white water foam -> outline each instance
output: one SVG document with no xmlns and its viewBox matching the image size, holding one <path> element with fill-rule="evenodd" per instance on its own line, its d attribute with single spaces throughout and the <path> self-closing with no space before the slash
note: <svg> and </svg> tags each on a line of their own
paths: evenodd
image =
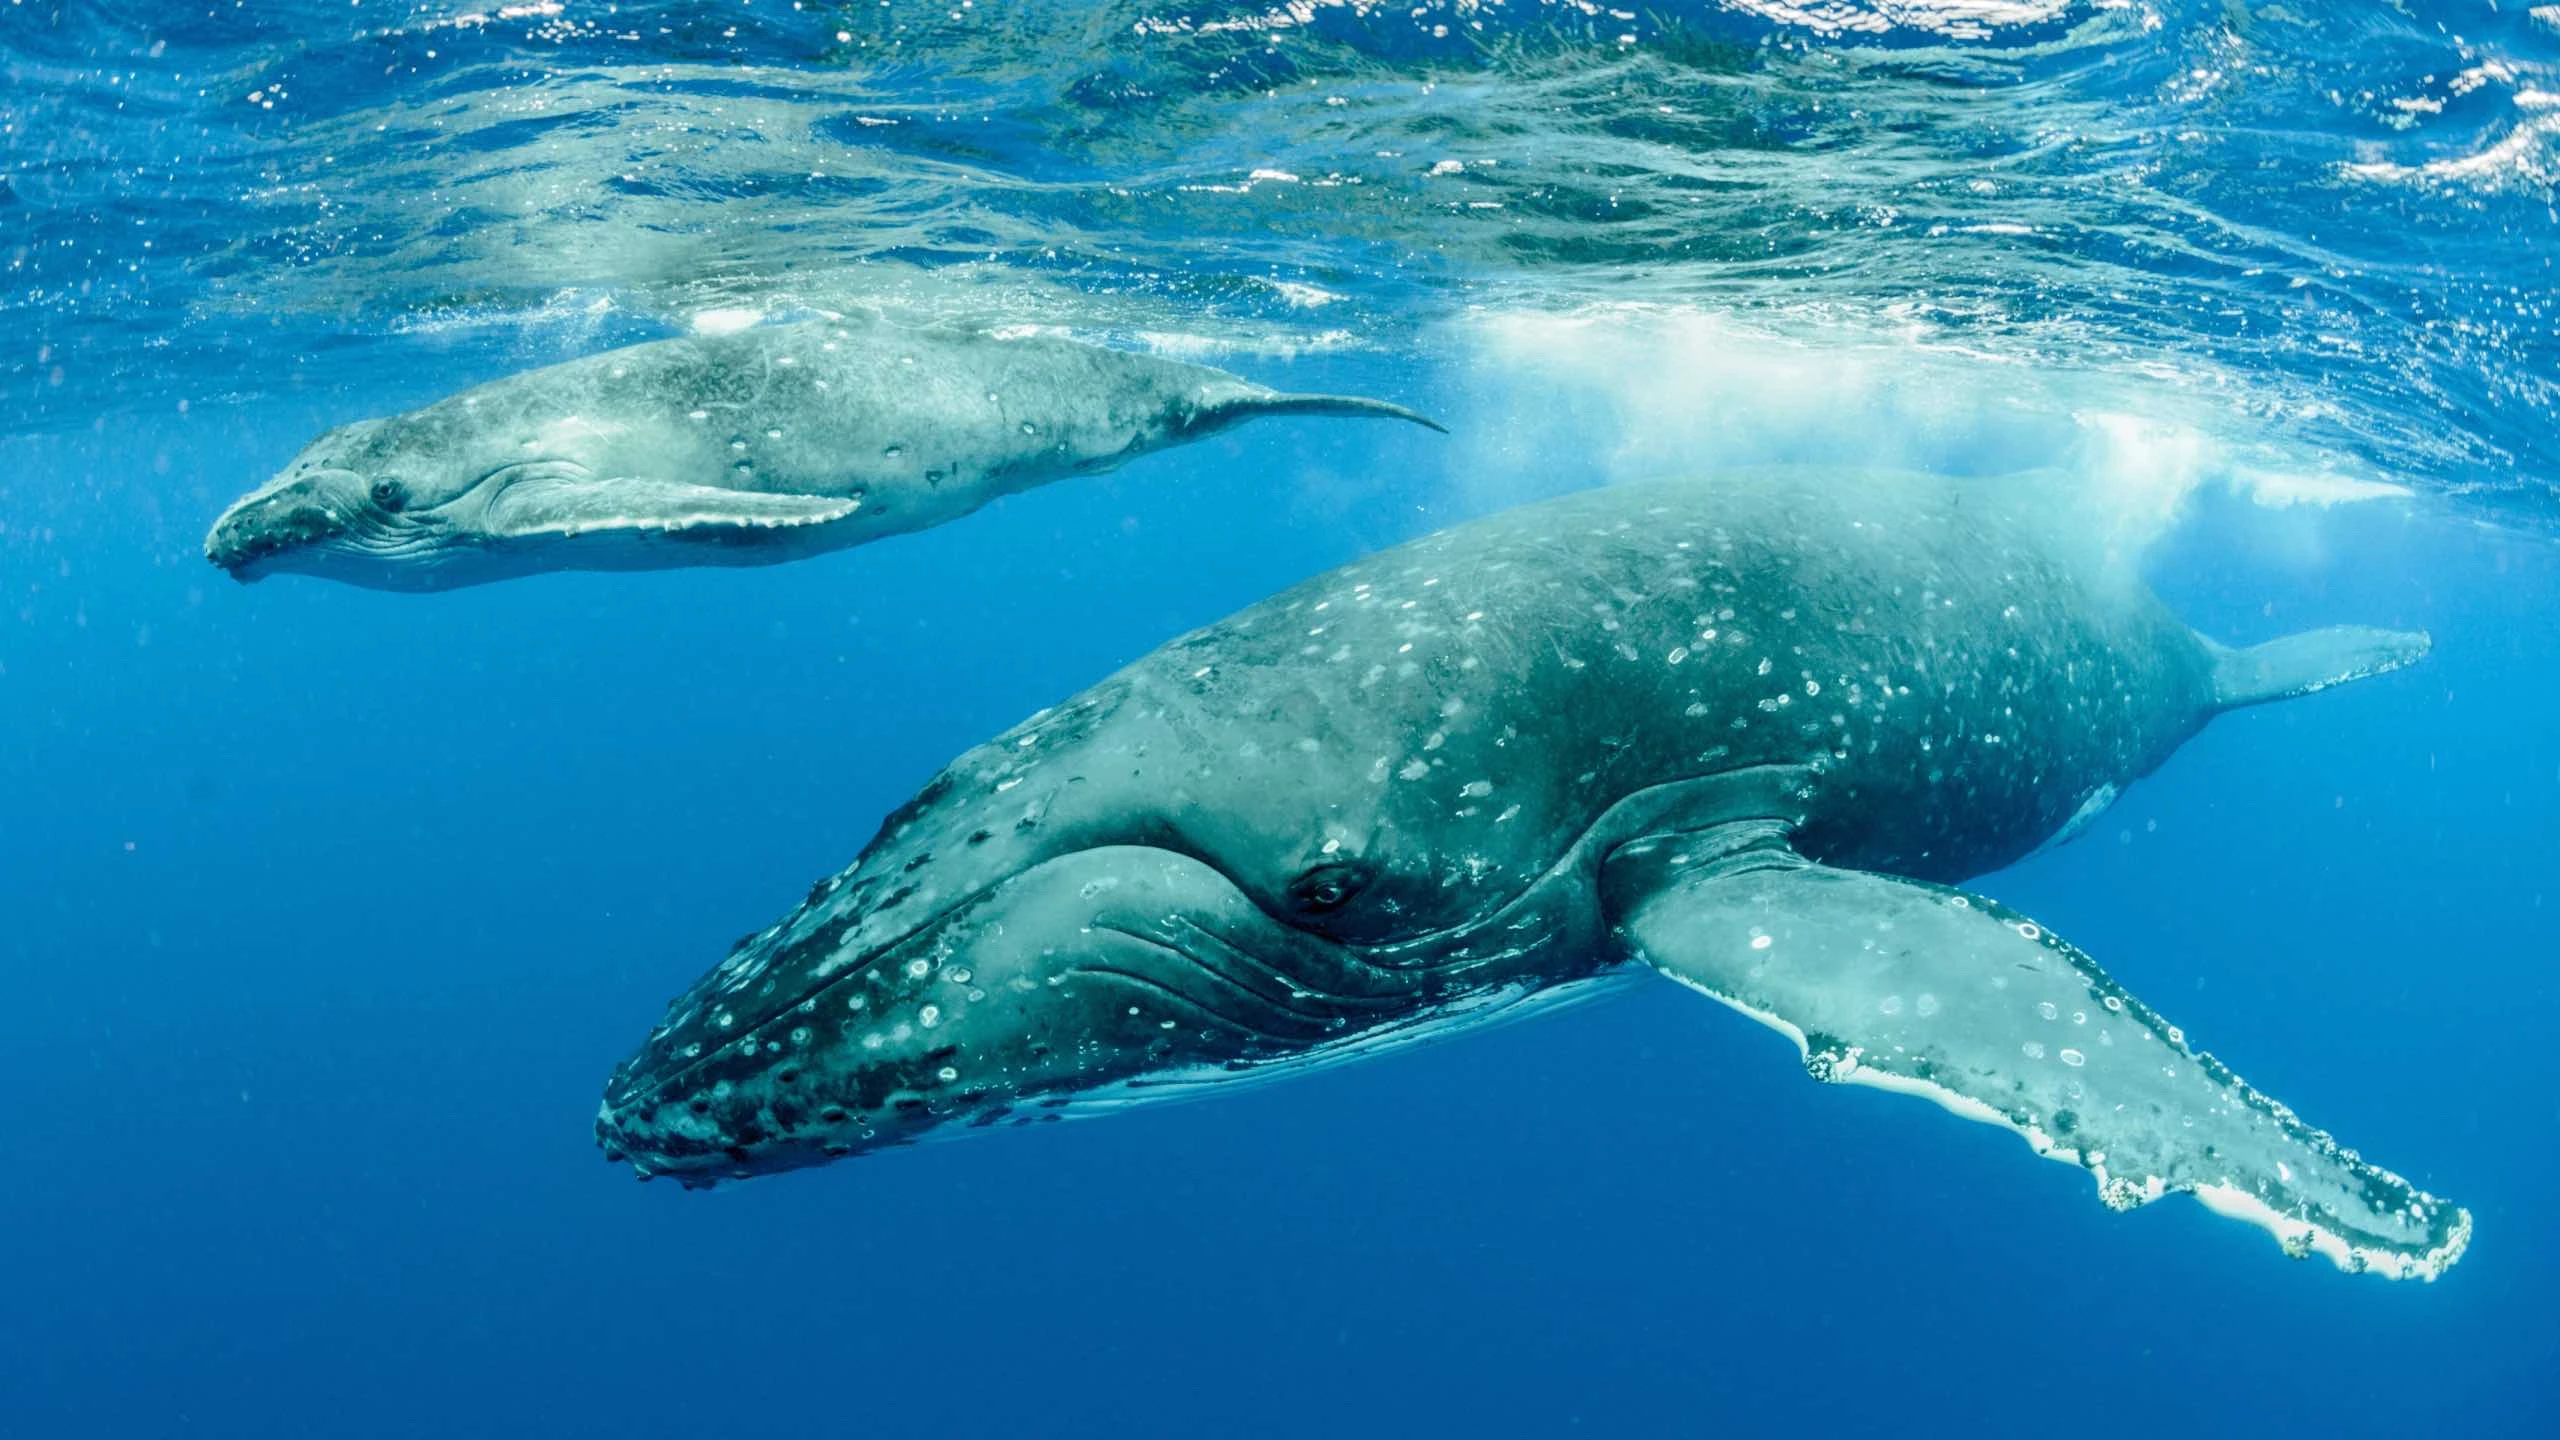
<svg viewBox="0 0 2560 1440">
<path fill-rule="evenodd" d="M 2116 554 L 2137 554 L 2171 526 L 2195 492 L 2216 485 L 2266 506 L 2333 505 L 2409 494 L 2402 486 L 2331 456 L 2293 453 L 2254 438 L 2224 403 L 2229 378 L 2199 370 L 2101 374 L 2031 365 L 1918 333 L 1834 330 L 1823 339 L 1785 335 L 1705 312 L 1625 305 L 1570 313 L 1483 313 L 1464 323 L 1455 343 L 1480 417 L 1461 429 L 1459 464 L 1470 502 L 1490 509 L 1594 479 L 1611 482 L 1789 464 L 1981 474 L 2055 470 Z M 1556 455 L 1587 456 L 1590 475 L 1557 475 Z"/>
</svg>

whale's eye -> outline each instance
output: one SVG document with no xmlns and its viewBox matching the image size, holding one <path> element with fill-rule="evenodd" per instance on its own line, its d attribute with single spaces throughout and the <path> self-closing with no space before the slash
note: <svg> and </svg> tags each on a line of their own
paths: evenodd
<svg viewBox="0 0 2560 1440">
<path fill-rule="evenodd" d="M 401 481 L 391 477 L 381 477 L 374 481 L 370 490 L 370 497 L 377 507 L 387 512 L 397 513 L 405 507 L 409 494 Z"/>
<path fill-rule="evenodd" d="M 1368 884 L 1370 878 L 1365 868 L 1352 864 L 1336 862 L 1315 866 L 1297 876 L 1289 886 L 1288 897 L 1293 907 L 1303 914 L 1320 915 L 1337 910 L 1359 894 Z"/>
</svg>

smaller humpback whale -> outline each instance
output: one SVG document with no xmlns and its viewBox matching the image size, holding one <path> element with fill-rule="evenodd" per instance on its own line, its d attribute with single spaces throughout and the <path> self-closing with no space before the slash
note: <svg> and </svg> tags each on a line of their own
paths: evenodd
<svg viewBox="0 0 2560 1440">
<path fill-rule="evenodd" d="M 494 381 L 405 414 L 347 424 L 321 435 L 265 486 L 234 503 L 215 523 L 204 545 L 208 559 L 242 581 L 290 570 L 391 590 L 437 591 L 555 569 L 607 570 L 774 563 L 939 525 L 1010 493 L 1115 465 L 1265 415 L 1389 417 L 1443 429 L 1415 411 L 1363 397 L 1279 393 L 1218 370 L 1051 337 L 1014 338 L 850 320 L 806 323 L 641 344 Z"/>
<path fill-rule="evenodd" d="M 2137 578 L 2085 557 L 2065 517 L 1982 486 L 1851 474 L 1615 487 L 1498 514 L 1342 567 L 1175 642 L 959 759 L 888 820 L 857 862 L 698 981 L 610 1080 L 596 1126 L 607 1156 L 695 1184 L 1262 1076 L 1369 1051 L 1650 971 L 1783 1033 L 1814 1077 L 1925 1098 L 2083 1170 L 2117 1210 L 2181 1191 L 2352 1271 L 2432 1279 L 2465 1249 L 2470 1216 L 2357 1155 L 2253 1088 L 2041 922 L 1958 886 L 2071 832 L 2218 715 L 2414 663 L 2427 637 L 2347 626 L 2226 650 L 2180 624 Z M 1878 1193 L 1925 1180 L 1877 1172 Z"/>
</svg>

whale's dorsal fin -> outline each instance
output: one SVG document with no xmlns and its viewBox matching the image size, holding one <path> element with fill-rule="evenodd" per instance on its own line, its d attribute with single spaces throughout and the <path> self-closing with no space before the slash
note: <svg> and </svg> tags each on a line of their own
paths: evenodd
<svg viewBox="0 0 2560 1440">
<path fill-rule="evenodd" d="M 2356 626 L 2338 626 L 2289 635 L 2255 646 L 2232 649 L 2206 639 L 2205 646 L 2213 658 L 2216 708 L 2225 710 L 2297 696 L 2402 668 L 2426 656 L 2432 643 L 2426 632 L 2403 632 Z"/>
<path fill-rule="evenodd" d="M 637 477 L 543 476 L 513 482 L 489 504 L 481 523 L 494 540 L 566 538 L 589 534 L 631 532 L 707 538 L 738 537 L 828 523 L 855 515 L 862 503 L 859 498 L 741 491 Z"/>
<path fill-rule="evenodd" d="M 2128 1210 L 2172 1191 L 2192 1192 L 2213 1209 L 2267 1228 L 2297 1257 L 2316 1251 L 2349 1270 L 2431 1279 L 2457 1260 L 2469 1237 L 2470 1216 L 2364 1161 L 2185 1042 L 2182 1033 L 2113 982 L 2090 958 L 2029 919 L 1984 898 L 1908 879 L 1814 865 L 1758 832 L 1651 837 L 1620 848 L 1606 863 L 1602 882 L 1614 933 L 1635 958 L 1795 1039 L 1814 1078 L 1925 1096 L 1962 1117 L 2003 1125 L 2023 1135 L 2039 1154 L 2091 1170 L 2109 1206 Z"/>
</svg>

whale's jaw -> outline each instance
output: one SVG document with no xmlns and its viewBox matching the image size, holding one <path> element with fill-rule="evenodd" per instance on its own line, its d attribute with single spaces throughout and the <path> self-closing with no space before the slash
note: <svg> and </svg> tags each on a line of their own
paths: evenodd
<svg viewBox="0 0 2560 1440">
<path fill-rule="evenodd" d="M 1424 1007 L 1421 993 L 1392 979 L 1355 994 L 1343 976 L 1356 965 L 1341 948 L 1273 920 L 1212 866 L 1186 855 L 1142 845 L 1103 845 L 1036 859 L 879 946 L 847 944 L 849 914 L 811 913 L 752 941 L 673 1006 L 667 1020 L 614 1074 L 597 1117 L 598 1144 L 642 1173 L 702 1182 L 782 1171 L 948 1132 L 1054 1120 L 1070 1110 L 1182 1093 L 1406 1024 Z"/>
</svg>

